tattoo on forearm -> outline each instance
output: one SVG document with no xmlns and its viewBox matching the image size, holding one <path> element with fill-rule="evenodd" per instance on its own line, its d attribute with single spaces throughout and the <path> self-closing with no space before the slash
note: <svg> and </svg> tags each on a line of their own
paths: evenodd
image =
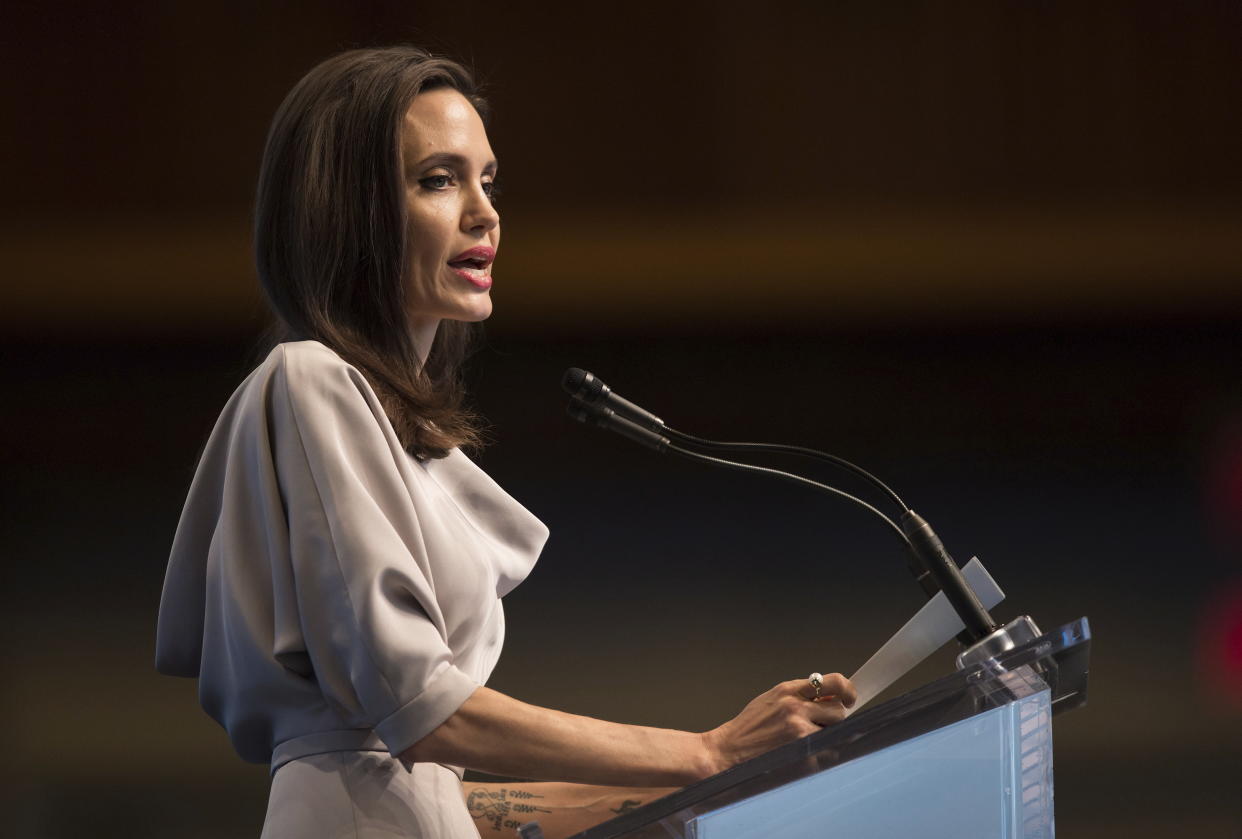
<svg viewBox="0 0 1242 839">
<path fill-rule="evenodd" d="M 489 822 L 493 830 L 516 829 L 529 820 L 529 815 L 536 813 L 552 813 L 550 809 L 522 802 L 545 797 L 523 790 L 515 790 L 501 787 L 495 790 L 476 788 L 470 791 L 467 801 L 467 808 L 473 820 Z M 525 815 L 525 819 L 512 818 L 513 815 Z"/>
<path fill-rule="evenodd" d="M 641 806 L 641 802 L 637 800 L 626 799 L 616 808 L 610 808 L 610 811 L 619 815 L 629 812 Z"/>
</svg>

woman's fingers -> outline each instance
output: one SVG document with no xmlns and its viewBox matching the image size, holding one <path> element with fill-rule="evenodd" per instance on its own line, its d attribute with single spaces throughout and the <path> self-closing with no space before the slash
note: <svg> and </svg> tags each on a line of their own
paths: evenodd
<svg viewBox="0 0 1242 839">
<path fill-rule="evenodd" d="M 797 700 L 788 708 L 797 719 L 792 726 L 802 737 L 821 727 L 838 723 L 845 719 L 845 709 L 854 705 L 857 698 L 857 692 L 851 681 L 839 673 L 823 675 L 817 673 L 813 676 L 819 680 L 818 696 L 815 686 L 810 679 L 789 680 L 777 688 Z"/>
<path fill-rule="evenodd" d="M 853 705 L 857 695 L 853 685 L 838 672 L 819 678 L 820 697 L 816 698 L 815 686 L 806 678 L 782 682 L 754 699 L 733 719 L 703 735 L 713 763 L 719 767 L 717 771 L 819 730 L 823 727 L 841 722 L 845 717 L 845 707 Z"/>
<path fill-rule="evenodd" d="M 809 679 L 792 680 L 781 684 L 791 692 L 806 699 L 818 699 L 822 703 L 826 697 L 838 700 L 846 707 L 852 707 L 857 699 L 857 692 L 851 681 L 838 672 L 821 676 L 821 682 L 817 697 L 816 689 Z"/>
<path fill-rule="evenodd" d="M 845 708 L 839 700 L 822 700 L 808 702 L 807 719 L 819 727 L 836 724 L 844 720 L 846 715 Z"/>
<path fill-rule="evenodd" d="M 820 694 L 836 696 L 845 707 L 852 707 L 857 699 L 857 692 L 852 682 L 840 673 L 833 673 L 823 677 L 823 684 Z"/>
</svg>

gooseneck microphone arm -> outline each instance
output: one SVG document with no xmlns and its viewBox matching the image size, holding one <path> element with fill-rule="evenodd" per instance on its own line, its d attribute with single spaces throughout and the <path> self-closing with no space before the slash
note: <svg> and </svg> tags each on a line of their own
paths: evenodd
<svg viewBox="0 0 1242 839">
<path fill-rule="evenodd" d="M 600 428 L 614 431 L 632 440 L 662 453 L 670 452 L 685 458 L 735 470 L 766 475 L 803 486 L 847 500 L 860 506 L 877 516 L 887 525 L 907 549 L 913 551 L 914 547 L 901 527 L 889 516 L 867 502 L 841 490 L 786 471 L 728 460 L 698 453 L 673 444 L 668 437 L 642 426 L 606 407 L 590 404 L 575 398 L 569 406 L 569 415 L 577 421 Z M 671 429 L 664 428 L 665 434 Z"/>
<path fill-rule="evenodd" d="M 908 538 L 911 549 L 936 585 L 945 595 L 965 626 L 966 637 L 959 640 L 978 641 L 999 628 L 961 574 L 960 570 L 928 523 L 911 509 L 902 516 L 901 524 L 904 535 Z"/>
<path fill-rule="evenodd" d="M 721 442 L 705 440 L 669 428 L 659 418 L 616 394 L 593 375 L 578 368 L 570 368 L 563 377 L 562 385 L 573 397 L 569 409 L 570 416 L 581 422 L 614 431 L 660 452 L 672 452 L 686 458 L 740 471 L 763 474 L 842 498 L 866 509 L 884 521 L 906 546 L 910 570 L 929 598 L 942 590 L 966 627 L 959 641 L 976 641 L 994 633 L 998 627 L 963 578 L 958 567 L 928 523 L 904 503 L 895 493 L 876 477 L 846 460 L 811 449 L 775 444 Z M 692 446 L 718 451 L 795 454 L 828 462 L 863 478 L 883 492 L 903 510 L 900 524 L 872 505 L 846 492 L 792 473 L 707 455 L 673 444 L 673 440 Z"/>
<path fill-rule="evenodd" d="M 792 445 L 763 443 L 714 441 L 696 437 L 665 426 L 662 430 L 672 440 L 676 440 L 690 446 L 714 451 L 762 454 L 786 454 L 804 457 L 828 463 L 860 477 L 878 489 L 904 511 L 910 509 L 895 492 L 875 476 L 858 466 L 842 458 L 818 450 Z"/>
<path fill-rule="evenodd" d="M 851 494 L 792 473 L 772 468 L 747 464 L 694 452 L 678 446 L 669 444 L 668 450 L 686 458 L 735 470 L 766 475 L 814 489 L 849 501 L 867 510 L 880 518 L 895 534 L 907 549 L 914 550 L 909 538 L 898 524 L 877 508 L 865 501 Z"/>
<path fill-rule="evenodd" d="M 684 433 L 667 426 L 660 418 L 623 398 L 592 374 L 579 368 L 571 368 L 563 375 L 562 386 L 571 396 L 587 405 L 597 405 L 610 409 L 619 416 L 686 446 L 711 451 L 762 454 L 784 454 L 805 457 L 827 463 L 855 475 L 869 483 L 890 499 L 904 512 L 910 509 L 896 493 L 876 476 L 843 458 L 810 448 L 790 445 L 746 442 L 729 442 L 708 440 Z"/>
</svg>

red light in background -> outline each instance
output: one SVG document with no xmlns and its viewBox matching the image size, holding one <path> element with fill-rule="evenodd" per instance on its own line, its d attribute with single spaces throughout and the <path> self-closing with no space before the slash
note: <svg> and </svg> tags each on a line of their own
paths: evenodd
<svg viewBox="0 0 1242 839">
<path fill-rule="evenodd" d="M 1229 548 L 1242 548 L 1242 422 L 1231 422 L 1221 435 L 1214 449 L 1209 467 L 1208 482 L 1208 505 L 1212 514 L 1226 539 L 1230 540 Z M 1237 553 L 1242 557 L 1242 549 Z"/>
<path fill-rule="evenodd" d="M 1209 599 L 1201 613 L 1197 650 L 1198 668 L 1201 685 L 1206 689 L 1210 703 L 1225 705 L 1242 712 L 1242 580 L 1235 580 Z"/>
<path fill-rule="evenodd" d="M 1196 653 L 1199 681 L 1210 703 L 1242 711 L 1242 578 L 1236 578 L 1223 584 L 1210 596 L 1200 612 Z M 1207 504 L 1223 541 L 1226 554 L 1242 558 L 1242 417 L 1223 424 L 1208 466 Z"/>
</svg>

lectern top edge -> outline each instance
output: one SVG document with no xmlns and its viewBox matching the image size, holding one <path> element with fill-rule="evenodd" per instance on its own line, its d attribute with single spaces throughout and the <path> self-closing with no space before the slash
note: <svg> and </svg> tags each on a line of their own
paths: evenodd
<svg viewBox="0 0 1242 839">
<path fill-rule="evenodd" d="M 574 839 L 602 839 L 649 835 L 643 828 L 657 829 L 650 836 L 681 836 L 674 825 L 909 740 L 1024 699 L 1042 691 L 1048 691 L 1053 715 L 1080 706 L 1086 702 L 1091 632 L 1085 616 L 987 660 L 981 661 L 874 707 L 856 713 L 843 722 L 786 745 L 688 787 L 634 811 L 575 835 Z"/>
</svg>

